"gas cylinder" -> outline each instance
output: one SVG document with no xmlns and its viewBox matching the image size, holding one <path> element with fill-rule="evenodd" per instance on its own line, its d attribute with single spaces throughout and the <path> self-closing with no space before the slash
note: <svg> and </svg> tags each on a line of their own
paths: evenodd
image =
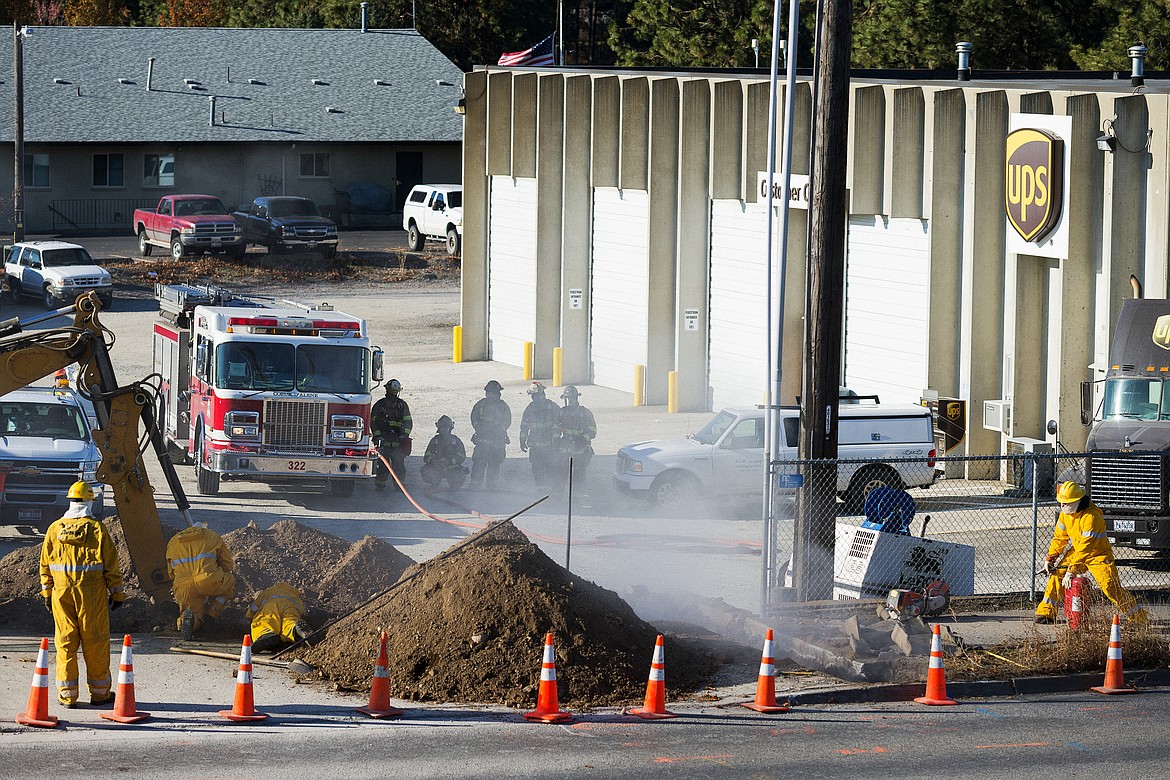
<svg viewBox="0 0 1170 780">
<path fill-rule="evenodd" d="M 1072 577 L 1069 585 L 1064 594 L 1064 611 L 1070 630 L 1078 630 L 1083 621 L 1087 620 L 1089 607 L 1089 596 L 1088 583 L 1085 577 L 1079 575 Z"/>
</svg>

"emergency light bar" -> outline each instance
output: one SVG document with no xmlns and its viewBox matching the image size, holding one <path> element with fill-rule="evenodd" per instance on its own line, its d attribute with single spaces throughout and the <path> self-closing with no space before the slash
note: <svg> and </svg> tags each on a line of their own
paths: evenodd
<svg viewBox="0 0 1170 780">
<path fill-rule="evenodd" d="M 263 335 L 300 335 L 332 337 L 360 336 L 360 323 L 352 321 L 312 320 L 297 318 L 253 317 L 229 317 L 226 330 L 230 333 L 235 332 L 239 329 L 245 332 Z"/>
</svg>

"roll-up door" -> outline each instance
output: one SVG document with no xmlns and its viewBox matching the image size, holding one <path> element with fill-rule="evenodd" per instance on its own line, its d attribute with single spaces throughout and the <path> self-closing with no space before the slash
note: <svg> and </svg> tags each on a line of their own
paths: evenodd
<svg viewBox="0 0 1170 780">
<path fill-rule="evenodd" d="M 645 365 L 647 360 L 649 259 L 648 242 L 648 196 L 646 191 L 598 188 L 594 191 L 591 293 L 590 348 L 593 382 L 598 385 L 626 391 L 633 391 L 634 365 Z"/>
<path fill-rule="evenodd" d="M 884 404 L 917 403 L 927 385 L 927 371 L 929 283 L 929 245 L 928 222 L 916 219 L 889 219 L 879 216 L 850 217 L 848 229 L 847 265 L 845 382 L 848 387 L 861 394 L 877 394 Z"/>
<path fill-rule="evenodd" d="M 764 401 L 767 379 L 768 320 L 767 315 L 767 272 L 764 255 L 767 215 L 762 204 L 744 204 L 737 200 L 712 200 L 710 258 L 709 365 L 708 374 L 712 407 L 759 404 Z"/>
<path fill-rule="evenodd" d="M 524 343 L 535 339 L 536 325 L 536 180 L 529 178 L 514 179 L 508 176 L 493 176 L 490 183 L 488 312 L 488 355 L 491 360 L 515 366 L 523 366 Z"/>
</svg>

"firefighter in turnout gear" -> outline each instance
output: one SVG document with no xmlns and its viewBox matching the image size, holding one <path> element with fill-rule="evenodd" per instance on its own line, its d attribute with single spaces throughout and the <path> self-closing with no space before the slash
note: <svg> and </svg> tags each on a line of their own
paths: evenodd
<svg viewBox="0 0 1170 780">
<path fill-rule="evenodd" d="M 234 594 L 236 581 L 232 573 L 234 566 L 233 556 L 217 533 L 208 529 L 205 523 L 198 523 L 175 534 L 167 545 L 166 554 L 168 572 L 172 579 L 172 592 L 181 612 L 177 625 L 183 640 L 189 640 L 201 627 L 205 618 L 220 618 L 228 601 Z"/>
<path fill-rule="evenodd" d="M 77 481 L 68 490 L 70 506 L 64 515 L 49 526 L 43 542 L 40 560 L 41 595 L 54 618 L 58 701 L 65 707 L 75 707 L 79 694 L 79 670 L 77 654 L 79 645 L 84 656 L 91 704 L 100 705 L 112 700 L 110 666 L 110 610 L 119 607 L 124 600 L 123 581 L 114 542 L 102 523 L 92 516 L 91 503 L 95 495 L 87 482 Z"/>
<path fill-rule="evenodd" d="M 250 630 L 253 650 L 257 652 L 269 652 L 277 650 L 284 643 L 290 644 L 308 636 L 312 632 L 304 618 L 306 611 L 300 591 L 287 582 L 279 582 L 255 595 L 245 616 L 251 621 Z"/>
<path fill-rule="evenodd" d="M 573 458 L 573 476 L 575 482 L 583 479 L 593 454 L 591 443 L 597 433 L 596 422 L 591 411 L 579 403 L 580 394 L 575 386 L 569 385 L 564 390 L 561 396 L 564 402 L 559 414 L 560 435 L 558 442 L 562 474 L 567 474 L 568 458 Z"/>
<path fill-rule="evenodd" d="M 406 401 L 400 398 L 401 384 L 397 379 L 391 379 L 387 385 L 386 396 L 373 405 L 371 413 L 371 435 L 380 455 L 388 459 L 394 472 L 400 481 L 405 479 L 405 457 L 410 454 L 411 444 L 410 436 L 413 425 L 409 407 Z M 375 479 L 375 490 L 384 490 L 389 480 L 389 472 L 380 457 L 376 462 Z"/>
<path fill-rule="evenodd" d="M 458 489 L 463 485 L 467 475 L 467 468 L 462 465 L 466 458 L 465 448 L 461 440 L 453 434 L 454 423 L 450 417 L 443 415 L 436 422 L 437 433 L 431 440 L 424 455 L 424 463 L 420 472 L 423 481 L 432 486 L 440 485 L 445 478 L 450 488 Z"/>
<path fill-rule="evenodd" d="M 1037 608 L 1035 622 L 1040 623 L 1052 623 L 1064 601 L 1064 590 L 1073 576 L 1089 572 L 1105 595 L 1114 605 L 1124 620 L 1136 626 L 1145 626 L 1149 620 L 1146 610 L 1137 605 L 1135 597 L 1121 585 L 1101 510 L 1093 504 L 1077 482 L 1067 481 L 1059 486 L 1056 497 L 1060 507 L 1052 540 L 1048 549 L 1045 568 L 1050 575 L 1043 598 Z M 1069 551 L 1061 557 L 1067 545 Z"/>
<path fill-rule="evenodd" d="M 546 390 L 543 384 L 538 381 L 532 383 L 527 392 L 531 399 L 523 413 L 519 431 L 519 441 L 520 451 L 528 453 L 534 481 L 540 486 L 548 486 L 556 482 L 557 441 L 560 429 L 560 407 L 545 395 Z"/>
<path fill-rule="evenodd" d="M 485 396 L 474 405 L 470 418 L 473 429 L 472 442 L 474 446 L 472 457 L 473 462 L 470 479 L 472 486 L 482 486 L 493 487 L 497 484 L 500 467 L 506 456 L 506 444 L 511 442 L 507 432 L 511 422 L 511 412 L 509 406 L 501 399 L 502 387 L 498 381 L 490 380 L 484 388 Z"/>
</svg>

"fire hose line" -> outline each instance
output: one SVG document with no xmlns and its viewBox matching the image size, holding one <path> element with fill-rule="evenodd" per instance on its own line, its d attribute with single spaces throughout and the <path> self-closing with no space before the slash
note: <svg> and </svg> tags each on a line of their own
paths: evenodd
<svg viewBox="0 0 1170 780">
<path fill-rule="evenodd" d="M 463 510 L 475 517 L 485 520 L 487 524 L 481 524 L 447 518 L 434 514 L 420 505 L 406 488 L 399 476 L 394 470 L 387 458 L 379 452 L 378 456 L 405 497 L 419 512 L 430 519 L 457 527 L 481 530 L 489 524 L 496 523 L 500 519 L 444 499 L 444 502 Z M 720 539 L 696 539 L 704 542 L 724 545 L 730 547 L 743 547 L 755 550 L 761 547 L 760 542 L 718 538 Z M 525 533 L 530 539 L 563 546 L 568 544 L 568 539 L 527 531 Z M 606 548 L 615 548 L 619 546 L 617 541 L 596 539 L 592 540 L 574 542 L 575 546 L 584 546 Z"/>
</svg>

